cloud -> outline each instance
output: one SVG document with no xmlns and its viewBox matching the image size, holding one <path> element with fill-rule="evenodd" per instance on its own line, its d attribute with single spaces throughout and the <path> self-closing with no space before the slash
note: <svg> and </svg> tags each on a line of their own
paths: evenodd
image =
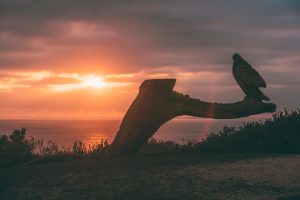
<svg viewBox="0 0 300 200">
<path fill-rule="evenodd" d="M 243 95 L 237 86 L 231 74 L 232 54 L 238 52 L 246 58 L 263 76 L 270 86 L 266 91 L 280 105 L 299 106 L 299 95 L 291 90 L 299 90 L 298 74 L 300 73 L 299 63 L 300 47 L 300 9 L 299 2 L 295 0 L 282 0 L 250 1 L 231 0 L 222 2 L 208 1 L 183 1 L 175 0 L 157 1 L 148 1 L 126 0 L 108 1 L 50 0 L 1 0 L 0 5 L 0 79 L 3 87 L 25 90 L 24 87 L 35 88 L 44 88 L 50 85 L 77 84 L 79 80 L 75 77 L 59 77 L 58 74 L 94 74 L 111 83 L 128 83 L 132 84 L 122 87 L 122 91 L 132 92 L 136 91 L 140 82 L 147 78 L 177 78 L 177 89 L 203 99 L 222 101 L 230 101 L 240 99 Z M 52 74 L 39 80 L 33 80 L 28 74 L 24 77 L 18 73 L 30 73 L 46 71 Z M 290 91 L 289 100 L 285 101 L 282 97 L 286 91 Z"/>
<path fill-rule="evenodd" d="M 208 1 L 191 1 L 187 2 L 177 1 L 167 1 L 163 2 L 153 1 L 118 1 L 114 2 L 100 1 L 83 2 L 79 1 L 62 1 L 13 1 L 3 1 L 1 20 L 2 31 L 18 41 L 21 50 L 25 44 L 33 40 L 45 49 L 41 51 L 33 45 L 27 48 L 40 53 L 36 56 L 29 56 L 19 57 L 19 62 L 12 56 L 8 59 L 2 59 L 1 66 L 21 67 L 24 66 L 38 68 L 46 67 L 61 68 L 56 66 L 63 65 L 66 69 L 69 63 L 75 65 L 77 61 L 76 57 L 88 58 L 98 65 L 111 63 L 119 71 L 126 70 L 137 71 L 141 68 L 154 67 L 159 67 L 163 65 L 176 65 L 189 70 L 200 70 L 195 65 L 220 65 L 228 63 L 228 57 L 236 51 L 253 56 L 257 62 L 267 62 L 275 57 L 291 56 L 299 53 L 300 46 L 299 42 L 300 37 L 298 9 L 293 7 L 293 2 L 271 1 L 254 1 L 250 3 L 235 1 L 228 1 L 220 3 L 212 3 Z M 74 59 L 74 62 L 62 62 L 67 59 Z M 73 67 L 75 71 L 82 66 Z M 107 62 L 103 62 L 104 58 L 109 58 Z M 16 49 L 16 44 L 10 43 Z M 6 45 L 8 49 L 13 47 Z M 93 65 L 90 69 L 96 69 Z"/>
</svg>

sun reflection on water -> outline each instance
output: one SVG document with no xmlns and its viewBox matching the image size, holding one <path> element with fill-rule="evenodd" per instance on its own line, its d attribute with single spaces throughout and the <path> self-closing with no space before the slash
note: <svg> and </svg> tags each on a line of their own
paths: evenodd
<svg viewBox="0 0 300 200">
<path fill-rule="evenodd" d="M 110 142 L 109 138 L 105 134 L 101 133 L 93 133 L 90 135 L 85 139 L 83 141 L 87 148 L 91 148 L 99 144 L 103 143 L 107 141 L 109 144 Z"/>
</svg>

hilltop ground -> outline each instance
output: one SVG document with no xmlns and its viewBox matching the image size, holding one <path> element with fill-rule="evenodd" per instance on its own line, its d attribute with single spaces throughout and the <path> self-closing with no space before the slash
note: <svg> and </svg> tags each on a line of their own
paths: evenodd
<svg viewBox="0 0 300 200">
<path fill-rule="evenodd" d="M 31 165 L 0 169 L 0 199 L 6 200 L 19 199 L 133 199 L 228 199 L 264 199 L 268 200 L 277 199 L 300 199 L 300 155 L 266 155 L 262 156 L 236 155 L 140 155 L 132 157 L 112 158 L 107 160 L 95 159 L 90 159 Z"/>
</svg>

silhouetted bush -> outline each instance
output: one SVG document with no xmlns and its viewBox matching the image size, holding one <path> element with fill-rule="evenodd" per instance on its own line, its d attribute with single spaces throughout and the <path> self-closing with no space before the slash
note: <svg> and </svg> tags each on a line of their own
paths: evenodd
<svg viewBox="0 0 300 200">
<path fill-rule="evenodd" d="M 20 129 L 15 129 L 9 136 L 5 135 L 1 135 L 0 138 L 0 166 L 5 166 L 16 165 L 27 161 L 33 158 L 34 157 L 33 152 L 36 147 L 38 143 L 37 142 L 34 138 L 30 137 L 29 139 L 25 139 L 26 129 L 22 128 Z"/>
<path fill-rule="evenodd" d="M 146 145 L 143 146 L 140 151 L 142 153 L 148 153 L 153 154 L 160 153 L 179 152 L 180 150 L 180 145 L 172 141 L 165 141 L 159 140 L 159 141 L 154 138 L 151 138 Z"/>
<path fill-rule="evenodd" d="M 300 153 L 300 109 L 296 111 L 290 111 L 286 110 L 277 112 L 273 114 L 272 118 L 265 121 L 247 123 L 237 129 L 233 127 L 224 126 L 223 130 L 222 130 L 216 134 L 209 135 L 204 141 L 199 143 L 194 146 L 195 150 L 203 152 L 230 153 Z"/>
<path fill-rule="evenodd" d="M 85 144 L 81 141 L 75 141 L 73 145 L 73 154 L 77 156 L 81 156 L 84 155 L 87 150 L 86 151 L 86 147 Z"/>
<path fill-rule="evenodd" d="M 282 153 L 300 153 L 300 111 L 299 109 L 295 111 L 290 111 L 286 110 L 277 112 L 271 116 L 273 117 L 264 121 L 246 123 L 237 128 L 233 127 L 224 126 L 222 130 L 217 133 L 212 133 L 205 139 L 201 141 L 190 140 L 183 144 L 177 144 L 171 141 L 159 141 L 153 138 L 148 141 L 148 143 L 143 146 L 140 152 L 143 153 L 172 153 L 176 152 L 185 153 Z"/>
<path fill-rule="evenodd" d="M 300 109 L 296 111 L 290 111 L 284 110 L 273 114 L 272 118 L 264 121 L 246 123 L 237 128 L 233 127 L 224 126 L 222 130 L 217 133 L 213 133 L 207 136 L 205 140 L 199 142 L 191 139 L 184 144 L 178 144 L 172 141 L 159 141 L 152 138 L 144 145 L 140 151 L 142 153 L 158 154 L 159 153 L 281 153 L 300 153 Z M 0 167 L 17 165 L 28 162 L 40 163 L 47 162 L 93 157 L 101 155 L 109 146 L 108 141 L 102 140 L 98 143 L 87 145 L 81 141 L 75 141 L 71 150 L 63 148 L 61 149 L 52 141 L 48 141 L 45 145 L 43 140 L 38 140 L 32 137 L 26 138 L 26 130 L 23 128 L 14 130 L 9 136 L 5 135 L 0 135 Z"/>
<path fill-rule="evenodd" d="M 0 167 L 5 167 L 18 165 L 26 163 L 40 163 L 56 161 L 77 159 L 78 158 L 84 158 L 96 156 L 100 154 L 106 149 L 109 145 L 107 141 L 101 140 L 100 143 L 94 143 L 96 144 L 86 146 L 82 141 L 76 141 L 74 142 L 72 150 L 63 148 L 59 149 L 58 145 L 54 142 L 50 140 L 45 145 L 43 140 L 38 140 L 30 136 L 29 139 L 25 139 L 26 133 L 26 129 L 22 128 L 20 129 L 16 129 L 9 135 L 0 135 Z"/>
</svg>

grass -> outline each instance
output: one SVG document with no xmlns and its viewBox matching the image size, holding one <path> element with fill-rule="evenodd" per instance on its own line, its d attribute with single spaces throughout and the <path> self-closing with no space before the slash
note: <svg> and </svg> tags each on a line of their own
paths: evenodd
<svg viewBox="0 0 300 200">
<path fill-rule="evenodd" d="M 68 162 L 55 162 L 44 164 L 23 166 L 0 169 L 0 199 L 6 200 L 23 199 L 108 199 L 116 199 L 129 200 L 142 199 L 146 200 L 163 199 L 208 199 L 227 200 L 238 199 L 249 200 L 253 199 L 270 200 L 284 199 L 291 196 L 299 195 L 300 187 L 300 159 L 299 155 L 263 155 L 227 154 L 223 155 L 211 154 L 195 154 L 191 155 L 175 154 L 162 154 L 160 155 L 140 155 L 107 159 L 78 159 Z"/>
<path fill-rule="evenodd" d="M 273 114 L 272 118 L 263 121 L 247 123 L 238 128 L 225 126 L 219 132 L 208 135 L 206 139 L 202 141 L 189 141 L 184 144 L 178 144 L 172 141 L 159 141 L 152 138 L 144 145 L 140 151 L 141 154 L 151 154 L 174 153 L 192 154 L 215 153 L 219 154 L 230 153 L 275 154 L 300 154 L 300 109 L 294 111 L 283 110 Z M 26 138 L 26 129 L 15 129 L 10 135 L 4 135 L 0 136 L 0 167 L 4 167 L 15 166 L 26 163 L 39 163 L 87 158 L 101 156 L 104 151 L 109 147 L 109 143 L 103 140 L 96 144 L 88 146 L 81 141 L 75 141 L 73 145 L 72 149 L 59 149 L 57 145 L 51 140 L 46 143 L 42 140 L 38 140 L 32 137 Z"/>
</svg>

